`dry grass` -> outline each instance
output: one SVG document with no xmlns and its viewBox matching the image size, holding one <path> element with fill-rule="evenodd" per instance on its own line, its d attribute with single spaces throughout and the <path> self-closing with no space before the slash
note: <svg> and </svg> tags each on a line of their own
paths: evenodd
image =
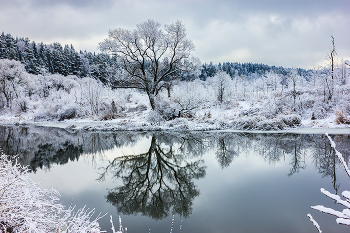
<svg viewBox="0 0 350 233">
<path fill-rule="evenodd" d="M 350 124 L 350 120 L 343 111 L 336 111 L 335 115 L 336 115 L 335 123 L 339 125 L 340 124 Z"/>
</svg>

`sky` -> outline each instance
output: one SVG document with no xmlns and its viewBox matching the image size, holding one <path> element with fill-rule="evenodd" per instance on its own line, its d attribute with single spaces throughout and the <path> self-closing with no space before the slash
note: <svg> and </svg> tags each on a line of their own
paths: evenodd
<svg viewBox="0 0 350 233">
<path fill-rule="evenodd" d="M 163 25 L 172 23 L 178 20 L 185 24 L 188 38 L 192 40 L 196 48 L 193 55 L 199 58 L 202 63 L 237 62 L 243 63 L 248 62 L 287 67 L 313 68 L 319 65 L 328 65 L 327 56 L 331 50 L 331 35 L 335 40 L 335 45 L 339 60 L 350 60 L 350 0 L 0 0 L 0 32 L 10 33 L 14 37 L 27 37 L 32 41 L 48 44 L 58 42 L 62 44 L 72 44 L 76 50 L 85 50 L 93 52 L 100 52 L 96 46 L 108 36 L 108 30 L 117 28 L 134 29 L 138 23 L 151 19 L 155 20 Z"/>
</svg>

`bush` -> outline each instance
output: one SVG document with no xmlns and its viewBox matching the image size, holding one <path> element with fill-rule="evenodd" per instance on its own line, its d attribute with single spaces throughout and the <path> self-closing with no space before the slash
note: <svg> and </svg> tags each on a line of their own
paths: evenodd
<svg viewBox="0 0 350 233">
<path fill-rule="evenodd" d="M 294 127 L 300 125 L 301 123 L 301 118 L 300 116 L 295 114 L 290 114 L 292 115 L 285 115 L 281 116 L 283 123 L 290 127 Z"/>
<path fill-rule="evenodd" d="M 144 104 L 141 104 L 139 105 L 135 108 L 139 111 L 145 111 L 149 108 Z"/>
<path fill-rule="evenodd" d="M 102 115 L 99 119 L 101 121 L 112 120 L 117 118 L 117 116 L 112 112 L 110 113 L 106 113 Z"/>
<path fill-rule="evenodd" d="M 149 115 L 147 116 L 146 120 L 152 124 L 159 124 L 162 120 L 163 122 L 163 118 L 158 111 L 151 111 Z"/>
<path fill-rule="evenodd" d="M 94 220 L 90 221 L 93 211 L 91 212 L 83 208 L 74 213 L 72 208 L 65 209 L 63 205 L 57 203 L 59 194 L 57 190 L 53 189 L 43 189 L 39 187 L 37 183 L 33 182 L 28 175 L 28 168 L 21 165 L 6 155 L 0 153 L 0 188 L 1 192 L 0 199 L 1 206 L 0 211 L 0 232 L 19 232 L 23 233 L 60 232 L 87 232 L 96 233 L 101 232 L 98 222 L 99 216 Z"/>
<path fill-rule="evenodd" d="M 285 128 L 286 126 L 283 121 L 279 118 L 276 118 L 272 119 L 259 122 L 258 126 L 257 124 L 257 129 L 262 130 L 281 130 Z"/>
<path fill-rule="evenodd" d="M 169 101 L 161 101 L 157 103 L 156 110 L 163 119 L 167 121 L 172 120 L 179 117 L 180 115 L 179 110 Z"/>
<path fill-rule="evenodd" d="M 256 117 L 242 117 L 233 121 L 232 123 L 233 125 L 236 129 L 246 130 L 250 130 L 257 129 L 258 122 L 259 122 L 266 119 L 264 118 L 258 117 L 254 116 Z"/>
<path fill-rule="evenodd" d="M 71 119 L 75 118 L 76 114 L 77 116 L 77 112 L 76 108 L 72 107 L 73 108 L 69 108 L 62 112 L 59 116 L 59 121 L 61 121 L 67 119 Z"/>
<path fill-rule="evenodd" d="M 33 118 L 34 118 L 34 121 L 38 121 L 53 120 L 53 119 L 57 120 L 58 116 L 57 113 L 52 112 L 54 111 L 45 111 L 47 112 L 40 113 L 40 112 L 36 114 Z"/>
<path fill-rule="evenodd" d="M 335 123 L 339 125 L 340 124 L 350 124 L 350 120 L 346 115 L 344 112 L 340 111 L 336 111 L 335 115 L 336 115 Z"/>
</svg>

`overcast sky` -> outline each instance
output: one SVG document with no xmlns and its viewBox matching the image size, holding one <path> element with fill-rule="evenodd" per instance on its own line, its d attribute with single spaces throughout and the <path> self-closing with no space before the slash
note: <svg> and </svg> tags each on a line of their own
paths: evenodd
<svg viewBox="0 0 350 233">
<path fill-rule="evenodd" d="M 19 37 L 28 37 L 31 41 L 48 43 L 59 42 L 63 44 L 72 44 L 77 50 L 98 51 L 97 46 L 107 35 L 109 29 L 120 28 L 133 29 L 139 23 L 151 18 L 163 24 L 168 24 L 177 20 L 181 21 L 186 25 L 188 38 L 192 40 L 196 47 L 193 54 L 200 58 L 202 62 L 246 62 L 261 63 L 278 66 L 310 68 L 314 65 L 326 65 L 326 58 L 331 46 L 331 34 L 335 39 L 335 43 L 339 58 L 350 59 L 350 0 L 229 0 L 91 0 L 0 0 L 0 31 Z"/>
</svg>

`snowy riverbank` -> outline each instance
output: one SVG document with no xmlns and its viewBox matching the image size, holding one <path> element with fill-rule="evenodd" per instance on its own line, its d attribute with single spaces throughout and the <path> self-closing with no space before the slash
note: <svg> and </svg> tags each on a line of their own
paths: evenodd
<svg viewBox="0 0 350 233">
<path fill-rule="evenodd" d="M 350 80 L 346 79 L 339 74 L 330 93 L 326 92 L 324 83 L 320 77 L 318 71 L 314 71 L 311 76 L 301 76 L 295 69 L 283 76 L 270 72 L 262 76 L 248 79 L 237 76 L 232 78 L 224 72 L 219 72 L 205 81 L 198 79 L 191 81 L 179 81 L 173 84 L 171 90 L 162 89 L 154 98 L 155 104 L 151 107 L 149 97 L 145 92 L 135 89 L 112 88 L 98 80 L 90 78 L 80 78 L 76 76 L 46 75 L 34 75 L 26 73 L 21 63 L 4 59 L 0 61 L 9 76 L 20 73 L 15 79 L 18 87 L 8 84 L 5 89 L 4 98 L 0 99 L 0 124 L 30 124 L 65 128 L 91 130 L 132 130 L 136 131 L 171 130 L 252 130 L 275 131 L 304 128 L 350 128 Z"/>
<path fill-rule="evenodd" d="M 350 134 L 350 125 L 344 124 L 339 124 L 335 123 L 336 116 L 320 120 L 303 120 L 299 117 L 295 115 L 287 115 L 281 116 L 271 119 L 255 116 L 246 116 L 234 118 L 233 114 L 227 111 L 219 112 L 210 118 L 205 119 L 203 115 L 207 115 L 204 110 L 201 117 L 195 117 L 190 119 L 186 118 L 177 118 L 169 121 L 161 120 L 150 122 L 149 117 L 155 114 L 150 111 L 146 111 L 141 114 L 134 114 L 126 115 L 117 119 L 102 121 L 94 120 L 93 118 L 81 119 L 72 119 L 61 121 L 54 120 L 50 121 L 35 121 L 31 118 L 4 116 L 0 116 L 0 125 L 29 125 L 70 129 L 93 131 L 156 131 L 160 130 L 183 131 L 192 130 L 197 131 L 221 130 L 235 132 L 248 131 L 254 133 L 262 132 L 265 133 L 275 132 L 280 133 L 288 132 L 297 133 L 310 133 L 310 131 L 314 133 L 330 133 L 334 132 L 342 134 Z M 227 116 L 231 115 L 231 119 Z"/>
</svg>

